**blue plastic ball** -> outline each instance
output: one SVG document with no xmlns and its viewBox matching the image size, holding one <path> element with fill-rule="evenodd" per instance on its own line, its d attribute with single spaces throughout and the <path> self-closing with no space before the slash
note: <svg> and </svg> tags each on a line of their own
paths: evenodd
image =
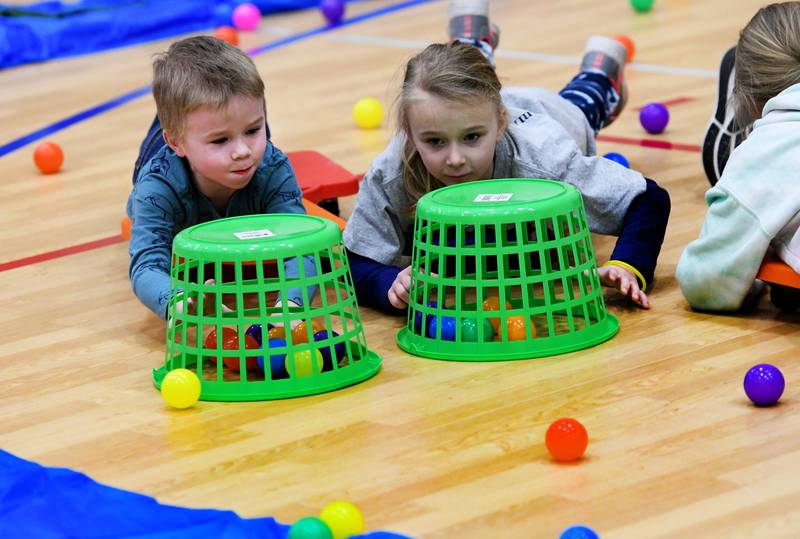
<svg viewBox="0 0 800 539">
<path fill-rule="evenodd" d="M 649 134 L 658 134 L 664 131 L 669 121 L 669 112 L 666 106 L 660 103 L 650 103 L 641 108 L 639 116 L 641 125 Z"/>
<path fill-rule="evenodd" d="M 285 362 L 286 354 L 284 353 L 270 355 L 270 367 L 272 375 L 272 379 L 283 379 L 289 377 Z M 272 338 L 268 340 L 268 349 L 271 349 L 281 347 L 286 347 L 287 343 L 284 339 L 276 338 Z M 264 371 L 264 365 L 265 361 L 263 356 L 257 356 L 258 368 Z M 263 350 L 263 345 L 261 347 Z"/>
<path fill-rule="evenodd" d="M 598 534 L 590 527 L 581 525 L 577 525 L 575 526 L 571 526 L 567 528 L 560 534 L 559 539 L 600 539 Z"/>
<path fill-rule="evenodd" d="M 619 153 L 614 152 L 610 152 L 603 155 L 603 157 L 610 160 L 622 165 L 627 168 L 630 168 L 629 163 L 625 156 Z"/>
<path fill-rule="evenodd" d="M 743 384 L 745 392 L 752 402 L 758 406 L 771 406 L 778 402 L 785 388 L 785 380 L 780 370 L 775 366 L 768 364 L 760 364 L 753 367 L 746 373 Z"/>
<path fill-rule="evenodd" d="M 442 319 L 440 340 L 455 341 L 456 337 L 456 318 L 449 316 L 443 316 Z M 437 316 L 432 316 L 428 324 L 427 330 L 429 338 L 436 338 L 437 326 Z"/>
</svg>

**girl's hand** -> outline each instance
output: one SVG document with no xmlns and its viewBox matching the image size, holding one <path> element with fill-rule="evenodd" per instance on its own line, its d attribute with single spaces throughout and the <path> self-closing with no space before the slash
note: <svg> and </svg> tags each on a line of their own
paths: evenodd
<svg viewBox="0 0 800 539">
<path fill-rule="evenodd" d="M 393 283 L 388 292 L 388 298 L 390 303 L 395 307 L 399 309 L 406 308 L 408 304 L 410 285 L 411 287 L 411 266 L 408 266 L 399 273 Z"/>
<path fill-rule="evenodd" d="M 619 290 L 623 295 L 628 296 L 636 303 L 644 309 L 649 309 L 650 305 L 646 294 L 640 289 L 638 280 L 634 274 L 628 269 L 624 267 L 615 265 L 605 265 L 598 268 L 599 277 L 601 282 L 604 286 L 613 287 Z"/>
</svg>

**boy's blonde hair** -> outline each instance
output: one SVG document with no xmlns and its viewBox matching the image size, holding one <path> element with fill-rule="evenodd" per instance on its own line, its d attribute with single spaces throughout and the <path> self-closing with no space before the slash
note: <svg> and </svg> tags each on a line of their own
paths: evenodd
<svg viewBox="0 0 800 539">
<path fill-rule="evenodd" d="M 404 169 L 404 183 L 407 191 L 415 200 L 425 194 L 443 186 L 427 170 L 412 140 L 409 119 L 409 109 L 413 100 L 417 98 L 420 91 L 450 101 L 467 104 L 491 102 L 495 105 L 499 117 L 505 112 L 500 93 L 502 86 L 494 69 L 478 48 L 473 45 L 459 42 L 444 44 L 432 44 L 408 61 L 401 91 L 398 97 L 397 110 L 397 118 L 398 130 L 407 136 L 403 153 Z"/>
<path fill-rule="evenodd" d="M 745 126 L 750 124 L 761 116 L 763 108 L 767 101 L 789 87 L 800 82 L 800 2 L 787 2 L 768 5 L 759 10 L 741 31 L 735 54 L 735 80 L 733 92 L 736 120 L 739 125 Z"/>
<path fill-rule="evenodd" d="M 157 108 L 158 117 L 164 131 L 173 139 L 180 139 L 184 134 L 186 115 L 202 106 L 224 107 L 234 95 L 264 99 L 264 84 L 252 60 L 238 48 L 222 40 L 209 36 L 197 36 L 174 42 L 165 52 L 158 55 L 153 64 L 153 93 Z"/>
</svg>

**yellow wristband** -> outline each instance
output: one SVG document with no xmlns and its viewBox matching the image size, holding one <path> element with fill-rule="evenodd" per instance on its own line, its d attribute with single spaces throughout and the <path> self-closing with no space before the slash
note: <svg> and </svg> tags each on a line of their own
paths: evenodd
<svg viewBox="0 0 800 539">
<path fill-rule="evenodd" d="M 642 274 L 633 266 L 622 261 L 616 260 L 609 260 L 603 264 L 604 266 L 613 265 L 619 266 L 627 269 L 633 273 L 637 278 L 640 282 L 642 291 L 646 291 L 647 283 Z"/>
</svg>

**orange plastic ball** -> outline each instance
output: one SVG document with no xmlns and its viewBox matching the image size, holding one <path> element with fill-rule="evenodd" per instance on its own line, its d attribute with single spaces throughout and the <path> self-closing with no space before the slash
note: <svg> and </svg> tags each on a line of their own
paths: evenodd
<svg viewBox="0 0 800 539">
<path fill-rule="evenodd" d="M 239 46 L 239 36 L 237 31 L 233 28 L 229 26 L 223 26 L 216 29 L 213 36 L 217 38 L 232 44 L 230 45 Z"/>
<path fill-rule="evenodd" d="M 484 311 L 496 311 L 500 310 L 500 300 L 498 296 L 489 296 L 483 301 L 482 305 Z M 500 318 L 488 318 L 495 332 L 496 337 L 500 338 L 500 332 L 499 328 L 500 324 Z M 512 308 L 510 302 L 506 301 L 505 305 L 507 310 Z"/>
<path fill-rule="evenodd" d="M 121 221 L 121 235 L 125 240 L 130 240 L 131 236 L 131 231 L 132 223 L 129 217 L 124 217 Z"/>
<path fill-rule="evenodd" d="M 293 344 L 305 343 L 309 342 L 308 337 L 307 322 L 303 321 L 296 326 L 292 331 Z M 312 326 L 312 335 L 317 332 L 325 329 L 325 327 L 317 322 L 312 320 L 311 324 Z"/>
<path fill-rule="evenodd" d="M 632 40 L 628 36 L 624 35 L 618 35 L 614 37 L 618 42 L 622 43 L 625 47 L 627 52 L 627 62 L 632 62 L 634 57 L 635 51 L 635 46 Z"/>
<path fill-rule="evenodd" d="M 226 350 L 239 350 L 239 340 L 238 331 L 229 327 L 223 327 L 222 344 L 222 348 Z M 236 372 L 240 372 L 240 362 L 238 357 L 233 357 L 227 356 L 223 358 L 223 362 L 226 367 Z M 206 349 L 217 349 L 217 334 L 216 330 L 212 330 L 205 339 L 204 344 Z M 249 335 L 245 335 L 245 349 L 259 349 L 259 345 L 257 341 Z M 246 357 L 246 367 L 248 370 L 257 368 L 257 357 Z"/>
<path fill-rule="evenodd" d="M 44 174 L 50 174 L 58 172 L 64 160 L 64 155 L 62 150 L 59 145 L 51 142 L 45 142 L 38 145 L 34 152 L 34 162 L 38 169 Z"/>
<path fill-rule="evenodd" d="M 506 323 L 507 333 L 509 341 L 521 340 L 525 340 L 528 338 L 525 321 L 526 321 L 526 317 L 522 316 L 513 316 L 507 318 Z M 536 338 L 536 329 L 531 320 L 531 325 L 532 337 Z"/>
<path fill-rule="evenodd" d="M 286 340 L 286 329 L 282 326 L 274 326 L 268 330 L 268 339 L 278 338 L 281 339 Z"/>
<path fill-rule="evenodd" d="M 555 421 L 551 424 L 546 433 L 545 443 L 548 450 L 555 460 L 565 462 L 573 461 L 582 457 L 588 445 L 588 434 L 584 426 L 576 420 L 571 418 L 563 418 Z"/>
</svg>

